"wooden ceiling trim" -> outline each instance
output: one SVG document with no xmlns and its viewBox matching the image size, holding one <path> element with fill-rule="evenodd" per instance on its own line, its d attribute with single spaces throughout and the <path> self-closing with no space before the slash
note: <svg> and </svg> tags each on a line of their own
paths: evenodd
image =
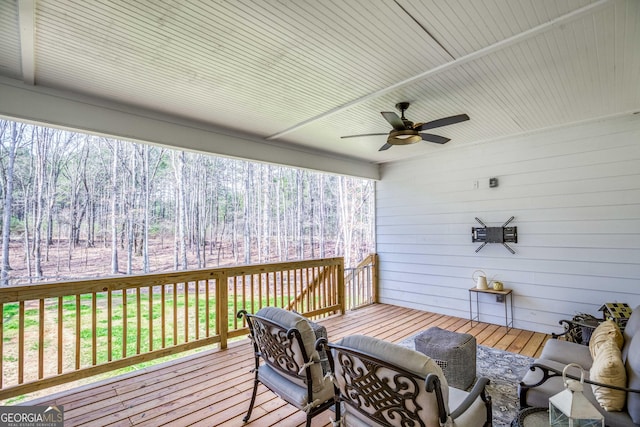
<svg viewBox="0 0 640 427">
<path fill-rule="evenodd" d="M 35 85 L 35 54 L 34 50 L 35 38 L 35 0 L 21 0 L 19 3 L 19 8 L 18 12 L 19 16 L 20 37 L 22 78 L 25 84 Z"/>
</svg>

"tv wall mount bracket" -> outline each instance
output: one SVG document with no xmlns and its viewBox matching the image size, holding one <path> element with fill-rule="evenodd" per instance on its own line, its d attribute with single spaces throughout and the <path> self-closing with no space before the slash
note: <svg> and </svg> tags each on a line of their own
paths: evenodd
<svg viewBox="0 0 640 427">
<path fill-rule="evenodd" d="M 513 254 L 516 252 L 506 243 L 517 243 L 517 227 L 506 227 L 510 222 L 514 220 L 514 216 L 512 216 L 500 227 L 487 227 L 479 218 L 475 217 L 475 220 L 482 225 L 482 228 L 476 227 L 472 227 L 472 242 L 480 242 L 483 244 L 477 248 L 475 252 L 479 252 L 487 243 L 500 243 L 504 246 Z"/>
</svg>

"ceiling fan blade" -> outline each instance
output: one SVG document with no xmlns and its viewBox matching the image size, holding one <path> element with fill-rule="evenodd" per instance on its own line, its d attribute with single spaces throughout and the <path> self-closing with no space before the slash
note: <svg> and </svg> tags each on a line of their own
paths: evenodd
<svg viewBox="0 0 640 427">
<path fill-rule="evenodd" d="M 400 117 L 394 112 L 381 112 L 382 116 L 389 122 L 394 129 L 395 130 L 405 130 L 406 128 L 405 124 L 404 123 Z"/>
<path fill-rule="evenodd" d="M 383 151 L 389 149 L 392 145 L 393 144 L 386 143 L 377 151 Z"/>
<path fill-rule="evenodd" d="M 388 133 L 370 133 L 368 134 L 361 134 L 353 135 L 341 136 L 341 139 L 359 137 L 371 136 L 388 135 Z"/>
<path fill-rule="evenodd" d="M 444 144 L 451 140 L 450 139 L 450 138 L 443 137 L 443 136 L 425 133 L 420 133 L 420 135 L 424 141 L 426 141 L 440 144 Z"/>
<path fill-rule="evenodd" d="M 439 119 L 425 123 L 415 128 L 415 130 L 419 131 L 431 129 L 444 126 L 450 125 L 469 120 L 469 116 L 466 114 L 462 114 Z"/>
</svg>

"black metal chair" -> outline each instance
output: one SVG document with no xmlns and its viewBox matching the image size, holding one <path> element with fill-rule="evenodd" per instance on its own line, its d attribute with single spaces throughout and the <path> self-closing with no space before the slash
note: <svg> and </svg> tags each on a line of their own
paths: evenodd
<svg viewBox="0 0 640 427">
<path fill-rule="evenodd" d="M 315 334 L 306 318 L 298 314 L 274 307 L 266 307 L 261 309 L 254 315 L 242 310 L 237 314 L 238 318 L 244 317 L 250 330 L 250 337 L 253 343 L 255 359 L 255 374 L 253 391 L 249 409 L 243 420 L 248 422 L 255 402 L 258 384 L 261 383 L 284 400 L 306 413 L 307 417 L 306 426 L 310 426 L 313 417 L 336 404 L 336 417 L 340 418 L 340 409 L 337 405 L 337 391 L 330 378 L 324 376 L 318 352 L 315 348 Z"/>
<path fill-rule="evenodd" d="M 488 378 L 479 378 L 470 392 L 448 387 L 442 369 L 434 361 L 422 353 L 371 337 L 356 335 L 346 337 L 336 344 L 329 343 L 324 339 L 318 339 L 317 347 L 327 349 L 329 361 L 339 392 L 339 399 L 343 403 L 341 425 L 350 427 L 379 426 L 441 426 L 448 422 L 456 426 L 492 426 L 492 409 L 491 398 L 484 391 L 489 382 Z"/>
</svg>

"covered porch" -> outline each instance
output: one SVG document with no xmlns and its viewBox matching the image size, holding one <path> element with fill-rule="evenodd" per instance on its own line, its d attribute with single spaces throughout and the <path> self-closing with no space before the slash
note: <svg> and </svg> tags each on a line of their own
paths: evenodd
<svg viewBox="0 0 640 427">
<path fill-rule="evenodd" d="M 200 426 L 224 425 L 235 426 L 241 425 L 248 406 L 251 391 L 253 358 L 249 340 L 240 338 L 229 342 L 227 349 L 210 349 L 155 366 L 25 402 L 30 405 L 64 405 L 66 426 L 92 425 L 115 426 L 195 425 Z M 474 322 L 473 328 L 468 319 L 448 316 L 384 304 L 373 304 L 362 308 L 319 320 L 327 328 L 329 339 L 334 342 L 347 335 L 364 334 L 395 342 L 399 342 L 422 330 L 435 326 L 453 331 L 470 333 L 476 337 L 478 344 L 536 357 L 550 335 L 518 329 L 507 330 L 504 326 Z M 291 426 L 304 425 L 304 415 L 261 386 L 252 417 L 247 425 L 260 426 L 282 425 Z M 315 418 L 314 425 L 330 425 L 330 412 Z"/>
</svg>

